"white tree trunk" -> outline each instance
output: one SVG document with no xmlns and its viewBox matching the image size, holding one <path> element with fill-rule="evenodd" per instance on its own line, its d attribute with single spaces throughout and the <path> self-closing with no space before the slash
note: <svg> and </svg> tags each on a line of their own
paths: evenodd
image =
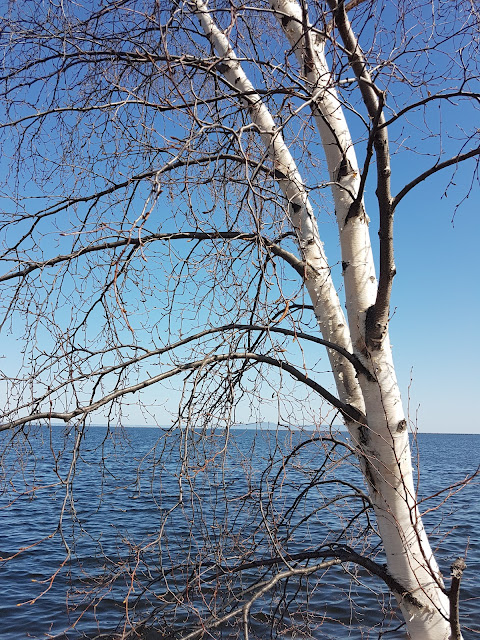
<svg viewBox="0 0 480 640">
<path fill-rule="evenodd" d="M 314 106 L 313 111 L 324 149 L 331 179 L 341 244 L 347 311 L 354 352 L 372 372 L 374 379 L 359 375 L 366 411 L 368 425 L 359 444 L 366 461 L 365 471 L 386 554 L 389 572 L 423 604 L 420 609 L 396 594 L 405 617 L 410 637 L 415 640 L 447 640 L 450 636 L 449 601 L 442 589 L 443 583 L 417 508 L 408 433 L 387 332 L 379 348 L 369 348 L 365 337 L 366 313 L 376 300 L 377 284 L 368 228 L 368 219 L 361 201 L 360 214 L 347 219 L 351 205 L 359 195 L 360 173 L 348 126 L 329 71 L 324 52 L 324 39 L 314 35 L 297 0 L 271 0 L 271 5 L 295 53 L 301 69 L 311 89 Z"/>
<path fill-rule="evenodd" d="M 406 620 L 408 631 L 412 640 L 447 640 L 450 635 L 448 599 L 442 590 L 442 581 L 417 509 L 407 428 L 387 334 L 377 349 L 368 348 L 365 337 L 366 312 L 376 301 L 377 283 L 366 214 L 361 202 L 361 214 L 347 220 L 351 205 L 359 193 L 360 174 L 353 145 L 341 105 L 332 84 L 321 40 L 312 36 L 305 38 L 305 16 L 296 0 L 271 0 L 271 4 L 287 36 L 312 91 L 314 114 L 325 151 L 331 179 L 340 234 L 349 326 L 348 330 L 319 236 L 316 220 L 303 182 L 287 146 L 270 113 L 244 72 L 225 34 L 217 27 L 204 2 L 197 0 L 191 3 L 206 35 L 222 60 L 221 72 L 238 96 L 239 103 L 248 109 L 274 164 L 277 179 L 289 203 L 291 222 L 296 232 L 303 257 L 308 266 L 306 285 L 324 338 L 354 352 L 371 372 L 370 376 L 360 374 L 357 381 L 353 367 L 333 351 L 329 352 L 340 399 L 367 413 L 367 425 L 359 429 L 357 424 L 348 426 L 357 444 L 385 549 L 389 571 L 410 596 L 396 594 Z"/>
<path fill-rule="evenodd" d="M 249 111 L 252 121 L 257 127 L 270 157 L 274 165 L 276 178 L 288 202 L 291 223 L 296 233 L 302 257 L 307 265 L 305 284 L 313 304 L 320 329 L 324 338 L 352 352 L 350 334 L 337 292 L 333 283 L 329 266 L 320 240 L 317 222 L 303 181 L 293 158 L 271 114 L 245 73 L 226 37 L 217 26 L 203 1 L 197 0 L 192 4 L 203 29 L 222 61 L 222 74 L 238 94 L 238 101 Z M 346 404 L 350 404 L 363 413 L 364 407 L 361 393 L 353 366 L 335 351 L 329 349 L 329 356 L 340 399 Z"/>
</svg>

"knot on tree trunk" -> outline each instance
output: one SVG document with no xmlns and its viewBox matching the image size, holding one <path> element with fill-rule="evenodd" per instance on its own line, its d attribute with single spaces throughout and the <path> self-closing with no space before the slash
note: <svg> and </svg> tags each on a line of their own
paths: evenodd
<svg viewBox="0 0 480 640">
<path fill-rule="evenodd" d="M 365 336 L 367 345 L 372 349 L 376 350 L 380 349 L 383 342 L 387 334 L 388 328 L 388 310 L 386 315 L 378 312 L 374 304 L 367 310 L 365 322 Z"/>
</svg>

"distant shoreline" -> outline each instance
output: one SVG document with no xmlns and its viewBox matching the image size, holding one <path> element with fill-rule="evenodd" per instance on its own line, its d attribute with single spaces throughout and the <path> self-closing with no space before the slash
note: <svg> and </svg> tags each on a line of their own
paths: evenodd
<svg viewBox="0 0 480 640">
<path fill-rule="evenodd" d="M 234 431 L 280 431 L 313 432 L 318 431 L 325 433 L 331 431 L 348 432 L 347 428 L 343 425 L 334 425 L 330 427 L 319 428 L 312 425 L 298 427 L 278 426 L 273 423 L 248 423 L 246 424 L 235 424 L 229 428 Z M 420 430 L 413 435 L 454 435 L 458 436 L 463 435 L 480 435 L 480 427 L 478 431 L 424 431 Z M 124 424 L 121 428 L 128 429 L 153 429 L 168 430 L 172 428 L 171 425 L 154 425 Z M 104 424 L 89 424 L 87 428 L 106 428 L 110 425 Z M 65 423 L 53 423 L 49 426 L 65 428 Z M 200 431 L 202 428 L 195 428 Z"/>
</svg>

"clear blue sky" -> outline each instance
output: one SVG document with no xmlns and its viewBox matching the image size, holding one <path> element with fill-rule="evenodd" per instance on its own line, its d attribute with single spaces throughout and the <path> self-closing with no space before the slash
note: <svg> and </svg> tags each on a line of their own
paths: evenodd
<svg viewBox="0 0 480 640">
<path fill-rule="evenodd" d="M 411 370 L 411 419 L 418 412 L 418 427 L 422 431 L 480 432 L 480 416 L 475 406 L 480 384 L 480 350 L 477 336 L 480 316 L 479 254 L 480 230 L 480 204 L 478 188 L 457 212 L 452 224 L 452 218 L 458 192 L 442 198 L 447 173 L 429 179 L 405 198 L 396 214 L 396 255 L 397 273 L 392 304 L 395 313 L 391 322 L 391 336 L 398 373 L 404 397 L 406 397 Z M 472 162 L 459 169 L 456 183 L 471 180 Z"/>
</svg>

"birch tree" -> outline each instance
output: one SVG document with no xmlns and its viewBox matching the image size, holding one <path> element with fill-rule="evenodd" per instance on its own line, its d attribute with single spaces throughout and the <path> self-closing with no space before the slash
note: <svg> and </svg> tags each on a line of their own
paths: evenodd
<svg viewBox="0 0 480 640">
<path fill-rule="evenodd" d="M 73 474 L 86 423 L 103 412 L 113 424 L 142 390 L 179 378 L 185 380 L 177 424 L 234 420 L 236 401 L 264 393 L 266 367 L 291 377 L 334 408 L 349 430 L 351 446 L 361 468 L 387 561 L 385 570 L 368 565 L 391 588 L 413 640 L 443 640 L 460 637 L 453 589 L 447 588 L 434 556 L 418 508 L 405 410 L 397 382 L 389 337 L 390 302 L 395 273 L 393 220 L 405 196 L 415 189 L 428 188 L 428 178 L 444 170 L 449 182 L 453 169 L 467 176 L 464 198 L 476 187 L 480 149 L 473 114 L 478 107 L 478 14 L 474 3 L 400 4 L 337 1 L 273 0 L 251 4 L 197 0 L 167 3 L 132 0 L 87 8 L 73 3 L 13 6 L 5 10 L 2 30 L 2 129 L 6 154 L 4 195 L 10 203 L 3 214 L 3 331 L 20 328 L 25 337 L 20 368 L 3 372 L 7 390 L 1 429 L 16 434 L 42 421 L 80 425 L 69 471 Z M 338 230 L 344 292 L 340 293 L 318 227 L 330 206 L 330 192 Z M 408 147 L 435 157 L 395 193 L 392 182 L 396 156 Z M 436 141 L 451 134 L 430 121 L 433 108 L 467 113 L 447 155 Z M 325 346 L 335 390 L 328 388 L 302 345 L 305 339 Z M 344 548 L 322 562 L 365 561 Z M 407 139 L 409 126 L 425 126 L 424 146 Z M 364 197 L 367 189 L 376 196 L 369 212 Z M 379 235 L 378 256 L 372 248 L 371 230 Z M 248 636 L 248 605 L 240 607 Z M 310 573 L 314 569 L 288 566 L 287 571 Z M 294 393 L 286 382 L 283 396 Z"/>
</svg>

